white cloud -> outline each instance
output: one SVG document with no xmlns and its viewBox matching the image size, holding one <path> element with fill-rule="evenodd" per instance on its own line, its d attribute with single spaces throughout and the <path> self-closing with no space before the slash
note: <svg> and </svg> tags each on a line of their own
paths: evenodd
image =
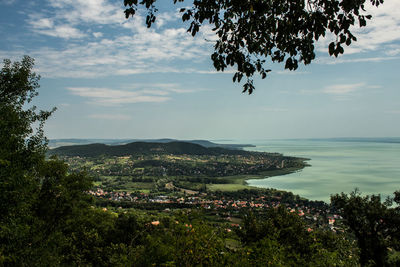
<svg viewBox="0 0 400 267">
<path fill-rule="evenodd" d="M 395 56 L 400 54 L 400 45 L 396 44 L 391 45 L 387 46 L 387 51 L 385 53 L 390 56 Z"/>
<path fill-rule="evenodd" d="M 177 12 L 164 12 L 158 15 L 155 23 L 156 27 L 159 28 L 165 25 L 166 23 L 180 19 L 181 16 L 178 10 L 175 11 Z"/>
<path fill-rule="evenodd" d="M 36 29 L 53 28 L 54 26 L 53 20 L 48 18 L 36 18 L 32 17 L 30 21 L 30 24 L 34 27 L 32 28 Z"/>
<path fill-rule="evenodd" d="M 89 115 L 88 118 L 94 119 L 107 120 L 130 120 L 131 118 L 130 116 L 123 114 L 91 114 L 93 115 Z"/>
<path fill-rule="evenodd" d="M 65 39 L 76 38 L 82 38 L 87 35 L 82 32 L 76 27 L 67 23 L 63 23 L 59 21 L 55 23 L 56 18 L 46 18 L 39 14 L 33 14 L 29 16 L 28 22 L 31 27 L 33 32 L 49 36 L 61 38 Z"/>
<path fill-rule="evenodd" d="M 209 41 L 215 39 L 215 34 L 210 26 L 204 26 L 194 39 L 184 27 L 169 28 L 169 23 L 177 20 L 181 23 L 180 15 L 178 11 L 158 13 L 155 27 L 148 29 L 144 23 L 145 18 L 140 11 L 132 18 L 127 20 L 124 16 L 122 1 L 100 0 L 46 0 L 40 11 L 30 11 L 26 21 L 31 31 L 38 34 L 64 39 L 64 41 L 56 45 L 49 41 L 47 47 L 42 46 L 38 49 L 26 49 L 19 54 L 28 54 L 36 59 L 36 69 L 43 77 L 52 78 L 92 78 L 119 75 L 127 75 L 147 73 L 215 73 L 214 71 L 200 70 L 191 67 L 179 68 L 175 62 L 182 60 L 189 63 L 202 62 L 208 59 L 211 52 L 213 43 Z M 10 57 L 11 51 L 0 51 Z"/>
<path fill-rule="evenodd" d="M 284 70 L 282 71 L 277 71 L 274 73 L 281 75 L 297 75 L 310 74 L 310 72 L 302 71 L 296 71 Z"/>
<path fill-rule="evenodd" d="M 92 78 L 96 77 L 118 75 L 126 75 L 157 72 L 164 73 L 172 72 L 177 73 L 183 72 L 190 73 L 200 71 L 193 69 L 181 69 L 171 66 L 172 60 L 183 60 L 189 62 L 204 61 L 210 53 L 211 45 L 207 40 L 213 34 L 210 27 L 205 27 L 194 39 L 183 27 L 175 28 L 156 27 L 149 29 L 144 24 L 145 18 L 139 14 L 127 21 L 123 16 L 123 8 L 107 0 L 48 0 L 54 10 L 30 15 L 27 21 L 33 32 L 50 36 L 66 39 L 74 39 L 74 42 L 64 42 L 63 46 L 53 47 L 42 47 L 41 49 L 21 52 L 30 55 L 37 59 L 37 68 L 44 77 Z M 178 18 L 175 13 L 161 13 L 157 15 L 161 21 L 168 22 Z M 102 33 L 107 31 L 111 33 L 105 39 Z M 122 17 L 117 17 L 114 13 L 119 13 Z"/>
<path fill-rule="evenodd" d="M 204 39 L 198 38 L 193 38 L 181 29 L 169 29 L 159 32 L 152 30 L 141 32 L 131 35 L 116 37 L 113 39 L 94 39 L 91 41 L 79 44 L 71 44 L 62 49 L 47 47 L 32 51 L 24 51 L 23 54 L 29 54 L 36 58 L 38 69 L 43 77 L 84 77 L 89 78 L 102 76 L 119 75 L 124 75 L 160 72 L 164 73 L 173 72 L 185 72 L 189 73 L 202 71 L 191 69 L 180 69 L 175 67 L 171 67 L 171 61 L 176 60 L 182 60 L 191 62 L 206 59 L 209 51 L 204 45 Z M 83 34 L 72 29 L 64 28 L 64 32 L 57 29 L 41 29 L 40 31 L 49 35 L 57 35 L 67 38 L 79 37 Z"/>
<path fill-rule="evenodd" d="M 378 51 L 385 52 L 390 55 L 394 55 L 390 48 L 393 42 L 400 42 L 400 10 L 398 1 L 394 0 L 388 0 L 378 7 L 379 8 L 373 7 L 369 2 L 366 6 L 366 10 L 365 14 L 372 14 L 372 19 L 367 21 L 367 26 L 365 27 L 359 28 L 358 21 L 355 22 L 355 26 L 352 27 L 353 34 L 357 37 L 357 41 L 352 43 L 349 47 L 345 46 L 344 49 L 346 55 L 365 52 Z M 317 44 L 317 49 L 327 54 L 329 43 L 333 41 L 334 37 L 330 35 L 326 38 L 320 39 Z"/>
<path fill-rule="evenodd" d="M 63 39 L 77 38 L 81 38 L 86 36 L 86 34 L 82 33 L 79 29 L 72 27 L 69 25 L 59 25 L 51 28 L 39 29 L 34 30 L 38 33 L 54 37 L 65 38 Z"/>
<path fill-rule="evenodd" d="M 99 38 L 103 36 L 103 33 L 101 32 L 93 32 L 93 36 L 96 38 Z"/>
<path fill-rule="evenodd" d="M 351 93 L 360 89 L 361 88 L 366 86 L 365 83 L 358 83 L 354 84 L 341 84 L 331 85 L 326 87 L 321 91 L 327 94 L 338 95 L 345 95 Z"/>
<path fill-rule="evenodd" d="M 200 90 L 193 89 L 186 89 L 180 88 L 178 84 L 168 83 L 160 83 L 158 84 L 138 84 L 121 89 L 98 88 L 86 87 L 70 87 L 66 88 L 74 95 L 77 95 L 86 98 L 88 98 L 90 103 L 104 105 L 115 105 L 144 102 L 164 102 L 170 100 L 172 94 L 192 93 Z"/>
<path fill-rule="evenodd" d="M 122 5 L 122 1 L 94 0 L 48 0 L 49 4 L 55 9 L 54 16 L 58 19 L 67 21 L 73 24 L 85 23 L 104 24 L 117 24 L 121 23 L 125 20 Z"/>
<path fill-rule="evenodd" d="M 27 22 L 31 25 L 33 31 L 40 34 L 67 39 L 74 38 L 82 38 L 86 36 L 80 29 L 82 27 L 87 27 L 91 28 L 97 25 L 121 25 L 124 21 L 123 7 L 115 2 L 104 0 L 47 0 L 47 1 L 51 8 L 45 9 L 45 8 L 39 13 L 30 12 Z M 98 32 L 93 34 L 96 38 L 101 37 Z"/>
<path fill-rule="evenodd" d="M 191 93 L 200 91 L 197 89 L 185 89 L 181 88 L 178 84 L 174 83 L 155 83 L 153 84 L 136 84 L 133 88 L 140 89 L 142 93 L 143 92 L 151 93 L 152 94 L 167 95 L 171 93 L 176 93 L 180 94 L 185 93 Z"/>
<path fill-rule="evenodd" d="M 379 62 L 400 59 L 400 57 L 375 57 L 355 58 L 353 57 L 349 58 L 345 55 L 344 57 L 338 58 L 327 57 L 317 58 L 315 61 L 316 64 L 325 64 L 329 65 L 347 63 L 352 63 L 371 62 Z"/>
<path fill-rule="evenodd" d="M 72 94 L 91 99 L 90 100 L 90 103 L 105 105 L 112 105 L 127 104 L 143 102 L 164 102 L 170 99 L 169 97 L 154 95 L 147 95 L 141 92 L 134 92 L 130 91 L 116 90 L 105 88 L 99 88 L 77 87 L 70 87 L 66 89 L 68 89 Z"/>
<path fill-rule="evenodd" d="M 144 16 L 139 12 L 132 18 L 126 20 L 123 13 L 124 8 L 121 1 L 101 0 L 47 0 L 49 5 L 40 12 L 29 15 L 28 22 L 35 33 L 66 39 L 83 40 L 79 45 L 68 45 L 66 42 L 63 48 L 54 48 L 48 47 L 38 51 L 25 51 L 26 54 L 34 55 L 38 60 L 43 77 L 96 77 L 110 75 L 126 75 L 156 72 L 217 73 L 213 71 L 190 69 L 178 69 L 170 66 L 172 60 L 202 61 L 209 57 L 216 36 L 210 25 L 201 26 L 201 32 L 194 38 L 188 34 L 185 27 L 171 28 L 164 27 L 170 22 L 180 21 L 180 15 L 178 11 L 158 13 L 155 27 L 148 29 L 144 24 Z M 374 15 L 373 20 L 368 22 L 368 27 L 360 29 L 354 29 L 359 40 L 346 49 L 345 55 L 366 51 L 381 50 L 391 57 L 378 56 L 373 58 L 351 59 L 342 58 L 329 60 L 325 58 L 319 59 L 315 63 L 326 64 L 334 64 L 352 62 L 375 62 L 398 58 L 392 57 L 400 53 L 400 47 L 390 43 L 400 41 L 400 10 L 394 0 L 388 0 L 378 8 L 369 8 L 369 13 Z M 318 49 L 322 49 L 326 54 L 329 37 L 319 41 Z M 109 30 L 116 33 L 103 38 L 104 30 Z M 289 74 L 286 72 L 278 72 L 278 74 Z M 289 72 L 294 75 L 300 72 Z"/>
</svg>

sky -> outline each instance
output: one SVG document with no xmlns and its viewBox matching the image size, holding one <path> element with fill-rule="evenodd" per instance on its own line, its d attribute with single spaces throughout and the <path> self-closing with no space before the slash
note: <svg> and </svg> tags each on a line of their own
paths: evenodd
<svg viewBox="0 0 400 267">
<path fill-rule="evenodd" d="M 129 20 L 125 19 L 123 0 L 0 0 L 0 59 L 20 60 L 24 54 L 35 58 L 35 72 L 41 75 L 39 94 L 34 103 L 41 109 L 50 109 L 55 106 L 57 110 L 46 124 L 45 133 L 48 138 L 164 138 L 221 140 L 352 137 L 400 137 L 400 6 L 397 0 L 387 0 L 378 8 L 367 7 L 368 12 L 374 16 L 365 29 L 354 28 L 358 41 L 345 49 L 345 54 L 335 58 L 328 55 L 329 36 L 317 43 L 317 58 L 311 65 L 299 67 L 295 72 L 284 71 L 284 64 L 267 64 L 273 71 L 265 80 L 255 79 L 256 91 L 251 95 L 243 94 L 241 85 L 232 83 L 233 69 L 222 73 L 214 71 L 210 57 L 213 50 L 214 33 L 208 25 L 203 26 L 199 34 L 194 38 L 186 32 L 187 26 L 180 21 L 179 7 L 168 1 L 160 1 L 156 24 L 149 30 L 144 24 L 144 13 L 140 12 Z"/>
</svg>

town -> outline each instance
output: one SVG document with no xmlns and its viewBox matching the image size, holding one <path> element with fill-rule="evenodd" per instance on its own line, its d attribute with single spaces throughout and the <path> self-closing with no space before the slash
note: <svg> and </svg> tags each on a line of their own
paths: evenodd
<svg viewBox="0 0 400 267">
<path fill-rule="evenodd" d="M 295 214 L 304 219 L 307 225 L 307 230 L 312 231 L 315 229 L 320 229 L 344 232 L 342 221 L 344 219 L 333 210 L 326 203 L 319 201 L 310 201 L 299 197 L 289 192 L 280 191 L 271 189 L 245 189 L 241 191 L 233 192 L 224 192 L 220 191 L 211 193 L 202 193 L 191 191 L 182 191 L 177 194 L 151 194 L 139 192 L 130 193 L 123 191 L 105 191 L 99 187 L 94 190 L 90 190 L 89 194 L 95 197 L 98 204 L 106 209 L 111 207 L 111 209 L 127 209 L 131 208 L 145 210 L 156 210 L 160 212 L 169 212 L 175 209 L 196 209 L 220 218 L 228 222 L 237 222 L 230 225 L 239 227 L 240 215 L 250 210 L 253 212 L 262 212 L 270 208 L 275 208 L 282 206 L 286 208 L 288 212 Z"/>
</svg>

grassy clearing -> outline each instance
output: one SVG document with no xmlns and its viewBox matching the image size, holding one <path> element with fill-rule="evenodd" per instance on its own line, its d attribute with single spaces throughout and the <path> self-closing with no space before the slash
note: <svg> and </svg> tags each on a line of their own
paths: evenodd
<svg viewBox="0 0 400 267">
<path fill-rule="evenodd" d="M 146 190 L 150 190 L 155 188 L 155 184 L 154 183 L 136 182 L 127 182 L 123 184 L 123 188 L 121 189 L 128 191 L 138 191 L 143 189 Z"/>
<path fill-rule="evenodd" d="M 255 188 L 250 186 L 241 184 L 208 184 L 207 186 L 207 190 L 214 191 L 220 190 L 221 191 L 235 191 L 245 189 L 250 189 Z"/>
<path fill-rule="evenodd" d="M 138 192 L 142 193 L 149 194 L 151 190 L 147 189 L 133 189 L 129 190 L 125 189 L 120 189 L 118 190 L 114 190 L 117 192 L 125 192 L 129 193 Z"/>
</svg>

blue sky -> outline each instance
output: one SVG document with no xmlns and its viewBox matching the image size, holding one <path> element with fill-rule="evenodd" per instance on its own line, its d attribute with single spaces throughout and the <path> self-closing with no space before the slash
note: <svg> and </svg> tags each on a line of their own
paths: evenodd
<svg viewBox="0 0 400 267">
<path fill-rule="evenodd" d="M 0 0 L 0 57 L 19 61 L 23 55 L 30 55 L 36 59 L 35 71 L 42 76 L 40 94 L 35 103 L 44 110 L 55 106 L 59 109 L 46 124 L 46 135 L 50 138 L 159 138 L 246 139 L 336 137 L 389 137 L 400 136 L 400 5 L 394 0 L 386 0 L 383 6 L 368 9 L 374 18 L 366 28 L 355 30 L 358 41 L 345 50 L 345 55 L 336 58 L 328 57 L 327 46 L 330 41 L 329 36 L 317 44 L 317 58 L 310 66 L 302 66 L 295 72 L 286 72 L 281 64 L 271 64 L 273 71 L 265 80 L 255 79 L 256 90 L 252 95 L 242 94 L 240 85 L 232 84 L 232 69 L 220 74 L 214 71 L 211 60 L 213 34 L 209 26 L 203 27 L 199 35 L 193 38 L 188 34 L 172 1 L 161 0 L 156 26 L 150 29 L 145 28 L 143 14 L 139 13 L 135 18 L 128 20 L 124 18 L 123 0 Z"/>
</svg>

